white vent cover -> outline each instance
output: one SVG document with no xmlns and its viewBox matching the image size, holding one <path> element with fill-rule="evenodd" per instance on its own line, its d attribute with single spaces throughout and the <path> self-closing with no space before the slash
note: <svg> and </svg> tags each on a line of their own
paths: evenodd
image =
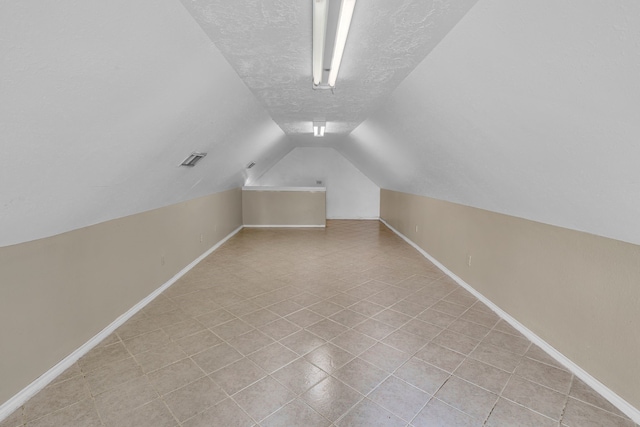
<svg viewBox="0 0 640 427">
<path fill-rule="evenodd" d="M 195 166 L 197 162 L 205 156 L 207 155 L 207 153 L 195 152 L 194 152 L 184 160 L 181 164 L 181 166 L 187 166 L 191 167 Z"/>
</svg>

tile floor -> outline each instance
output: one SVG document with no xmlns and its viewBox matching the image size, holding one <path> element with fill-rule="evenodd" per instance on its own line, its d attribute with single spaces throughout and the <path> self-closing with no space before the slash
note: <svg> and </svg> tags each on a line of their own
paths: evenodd
<svg viewBox="0 0 640 427">
<path fill-rule="evenodd" d="M 305 426 L 635 426 L 614 407 L 535 346 L 377 221 L 329 221 L 327 229 L 244 229 L 2 423 L 0 427 L 89 426 L 186 426 Z"/>
</svg>

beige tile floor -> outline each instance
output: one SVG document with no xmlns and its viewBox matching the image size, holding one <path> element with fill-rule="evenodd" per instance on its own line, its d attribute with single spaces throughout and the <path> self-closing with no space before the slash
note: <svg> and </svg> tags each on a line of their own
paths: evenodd
<svg viewBox="0 0 640 427">
<path fill-rule="evenodd" d="M 269 426 L 623 426 L 635 426 L 614 407 L 517 332 L 377 221 L 329 221 L 327 229 L 244 229 L 2 423 L 0 427 L 89 426 Z"/>
</svg>

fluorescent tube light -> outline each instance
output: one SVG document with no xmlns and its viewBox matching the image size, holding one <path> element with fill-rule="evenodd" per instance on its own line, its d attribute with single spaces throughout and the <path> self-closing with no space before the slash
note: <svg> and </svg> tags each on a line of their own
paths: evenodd
<svg viewBox="0 0 640 427">
<path fill-rule="evenodd" d="M 325 133 L 326 123 L 327 122 L 315 122 L 313 123 L 314 137 L 323 137 Z"/>
<path fill-rule="evenodd" d="M 316 86 L 320 84 L 322 79 L 325 44 L 328 9 L 327 0 L 313 0 L 313 81 Z"/>
<path fill-rule="evenodd" d="M 342 0 L 341 4 L 336 33 L 335 43 L 329 76 L 328 81 L 329 86 L 335 87 L 336 81 L 342 58 L 349 30 L 356 1 L 357 0 Z"/>
</svg>

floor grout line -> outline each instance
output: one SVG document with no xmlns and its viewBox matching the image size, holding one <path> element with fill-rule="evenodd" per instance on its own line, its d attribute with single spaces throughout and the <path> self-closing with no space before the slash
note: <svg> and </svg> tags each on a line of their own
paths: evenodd
<svg viewBox="0 0 640 427">
<path fill-rule="evenodd" d="M 551 368 L 557 367 L 528 356 L 533 344 L 520 334 L 513 334 L 494 313 L 483 309 L 479 301 L 423 258 L 414 255 L 415 250 L 385 227 L 356 227 L 352 230 L 332 226 L 323 231 L 304 234 L 273 230 L 240 232 L 201 262 L 202 271 L 197 270 L 190 276 L 199 280 L 189 281 L 190 272 L 114 332 L 115 340 L 107 345 L 121 345 L 129 357 L 108 362 L 115 363 L 131 358 L 157 396 L 129 411 L 134 411 L 158 399 L 180 426 L 228 399 L 240 408 L 249 419 L 258 424 L 298 399 L 334 427 L 364 401 L 368 401 L 397 416 L 409 427 L 431 402 L 438 400 L 456 411 L 473 416 L 436 396 L 454 377 L 497 397 L 482 424 L 487 423 L 502 398 L 539 414 L 531 408 L 503 397 L 507 385 L 516 376 L 557 393 L 559 391 L 514 373 L 526 359 Z M 225 399 L 204 408 L 182 423 L 167 402 L 167 395 L 189 386 L 206 377 L 224 392 Z M 329 377 L 358 392 L 358 400 L 333 421 L 317 411 L 301 397 Z M 254 419 L 236 399 L 243 392 L 268 377 L 294 396 L 259 420 Z M 392 377 L 405 386 L 429 396 L 412 417 L 405 418 L 370 398 Z M 265 375 L 231 394 L 214 379 L 213 375 L 243 360 L 256 364 Z M 369 391 L 363 393 L 335 375 L 345 366 L 358 359 L 368 362 L 386 374 Z M 186 359 L 201 372 L 202 376 L 162 394 L 149 376 Z M 445 380 L 431 393 L 397 376 L 398 371 L 414 359 L 447 374 Z M 300 360 L 304 360 L 327 375 L 298 393 L 273 375 Z M 509 374 L 499 392 L 492 391 L 456 373 L 468 359 Z M 254 362 L 250 356 L 276 343 L 294 354 L 294 358 L 271 372 Z M 305 356 L 329 344 L 351 355 L 348 362 L 328 372 Z M 195 357 L 221 345 L 225 345 L 241 356 L 209 372 L 197 363 Z M 147 372 L 139 358 L 145 353 L 174 344 L 185 356 Z M 472 356 L 481 345 L 494 347 L 518 359 L 511 372 Z M 450 372 L 416 355 L 431 345 L 435 345 L 459 355 L 460 359 Z M 390 370 L 361 357 L 377 345 L 386 345 L 406 359 Z M 285 345 L 284 341 L 301 330 L 318 338 L 322 344 L 302 353 Z M 237 347 L 237 338 L 257 332 L 268 337 L 270 342 L 246 354 Z M 97 407 L 95 396 L 117 389 L 132 379 L 126 380 L 96 394 L 85 376 L 100 369 L 104 366 L 86 372 L 81 363 L 84 358 L 77 362 L 100 422 L 107 425 Z M 189 341 L 179 341 L 206 332 L 220 341 L 192 353 L 186 351 Z M 338 343 L 338 337 L 347 333 L 360 333 L 373 343 L 363 350 Z M 133 354 L 134 339 L 159 331 L 164 335 L 160 343 Z M 523 354 L 506 349 L 493 343 L 503 342 L 487 339 L 495 333 L 509 342 L 521 339 L 529 342 Z M 283 335 L 262 332 L 265 327 L 284 320 L 295 325 L 295 331 Z M 303 327 L 287 318 L 303 311 L 319 316 L 319 320 Z M 263 310 L 277 317 L 262 325 L 251 323 L 245 317 Z M 355 328 L 367 323 L 387 327 L 390 332 L 371 336 Z M 362 302 L 380 305 L 381 311 L 366 314 L 350 308 Z M 170 327 L 192 321 L 199 330 L 173 335 Z M 132 322 L 159 322 L 157 328 L 141 332 L 131 329 Z M 225 312 L 229 319 L 207 327 L 204 316 Z M 312 250 L 301 250 L 312 238 L 328 235 L 319 246 L 319 255 Z M 414 329 L 408 330 L 410 324 L 420 326 L 422 322 L 439 331 L 434 335 Z M 284 249 L 260 252 L 275 245 L 263 236 L 285 236 L 276 240 Z M 400 331 L 406 333 L 409 341 L 403 342 L 386 339 Z M 564 405 L 560 421 L 564 415 L 574 380 L 572 375 L 568 391 L 564 394 Z M 425 320 L 427 312 L 436 314 L 430 320 L 451 319 L 446 325 Z M 322 323 L 336 329 L 331 334 L 312 326 Z M 364 239 L 355 244 L 353 239 L 373 231 L 377 237 Z M 390 247 L 380 251 L 379 245 L 369 246 L 381 240 Z M 426 290 L 438 290 L 432 302 L 427 296 Z M 251 328 L 243 332 L 233 327 L 244 324 Z M 474 344 L 469 352 L 457 343 Z M 216 283 L 216 273 L 230 282 Z M 315 302 L 297 304 L 303 296 Z M 23 405 L 20 409 L 23 425 L 26 418 Z M 334 304 L 340 309 L 330 313 L 329 304 Z M 412 297 L 421 300 L 414 310 Z M 446 336 L 455 341 L 433 341 Z M 224 266 L 205 270 L 223 261 Z M 422 343 L 415 351 L 411 343 Z M 255 256 L 261 257 L 259 263 L 252 262 Z M 287 261 L 297 256 L 301 262 Z M 190 315 L 185 308 L 194 307 Z M 585 402 L 596 409 L 606 410 Z"/>
</svg>

